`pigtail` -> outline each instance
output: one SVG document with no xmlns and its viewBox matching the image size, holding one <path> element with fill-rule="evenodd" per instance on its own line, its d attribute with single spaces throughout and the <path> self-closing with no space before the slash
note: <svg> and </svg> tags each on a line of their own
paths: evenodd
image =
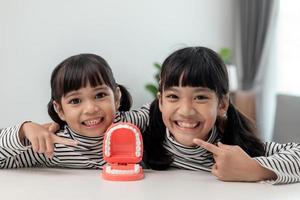
<svg viewBox="0 0 300 200">
<path fill-rule="evenodd" d="M 118 84 L 118 86 L 120 89 L 121 93 L 120 106 L 118 110 L 121 111 L 129 111 L 132 105 L 132 98 L 130 94 L 126 88 L 122 85 Z"/>
<path fill-rule="evenodd" d="M 51 118 L 54 122 L 58 123 L 60 127 L 60 129 L 62 129 L 66 123 L 65 121 L 61 120 L 54 108 L 53 102 L 53 98 L 51 98 L 47 106 L 48 110 L 48 113 Z"/>
<path fill-rule="evenodd" d="M 148 165 L 151 169 L 158 170 L 164 170 L 170 167 L 171 164 L 173 160 L 171 155 L 167 152 L 163 145 L 165 138 L 166 127 L 165 126 L 162 119 L 162 115 L 159 109 L 159 101 L 160 100 L 156 99 L 151 103 L 150 107 L 150 111 L 149 115 L 150 117 L 149 121 L 149 125 L 143 135 L 144 145 L 145 151 L 144 160 L 147 166 Z"/>
<path fill-rule="evenodd" d="M 237 145 L 241 147 L 248 155 L 252 157 L 263 156 L 265 155 L 265 151 L 263 143 L 258 139 L 256 129 L 253 122 L 246 116 L 237 110 L 234 105 L 230 102 L 229 105 L 227 113 L 227 117 L 224 129 L 224 133 L 222 134 L 221 141 L 222 143 L 230 145 Z"/>
</svg>

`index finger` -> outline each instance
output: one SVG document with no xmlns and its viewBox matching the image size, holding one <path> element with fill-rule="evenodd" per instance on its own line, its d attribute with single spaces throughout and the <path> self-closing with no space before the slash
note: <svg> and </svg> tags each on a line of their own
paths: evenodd
<svg viewBox="0 0 300 200">
<path fill-rule="evenodd" d="M 220 154 L 222 150 L 220 148 L 213 144 L 209 143 L 197 138 L 193 139 L 193 142 L 198 145 L 212 153 L 216 155 Z"/>
<path fill-rule="evenodd" d="M 72 146 L 77 146 L 78 144 L 78 142 L 74 140 L 66 138 L 60 137 L 56 135 L 53 134 L 52 136 L 53 142 L 54 143 L 62 144 Z"/>
</svg>

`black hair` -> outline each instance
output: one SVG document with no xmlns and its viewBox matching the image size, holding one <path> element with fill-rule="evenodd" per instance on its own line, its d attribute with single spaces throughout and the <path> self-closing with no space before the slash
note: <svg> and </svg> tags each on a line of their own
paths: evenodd
<svg viewBox="0 0 300 200">
<path fill-rule="evenodd" d="M 205 47 L 188 47 L 176 51 L 166 58 L 162 65 L 160 76 L 159 92 L 162 94 L 163 91 L 171 87 L 176 86 L 206 87 L 215 92 L 219 100 L 220 100 L 228 95 L 229 89 L 228 73 L 225 65 L 217 53 L 210 49 Z M 234 105 L 229 100 L 229 106 L 227 112 L 227 120 L 217 118 L 216 123 L 216 127 L 221 134 L 220 141 L 225 144 L 232 145 L 239 145 L 246 153 L 252 157 L 264 155 L 265 151 L 263 143 L 256 137 L 256 130 L 252 121 L 236 109 Z M 172 157 L 163 146 L 163 143 L 165 139 L 166 129 L 162 119 L 162 114 L 159 109 L 159 100 L 156 98 L 152 103 L 150 107 L 150 118 L 149 125 L 144 135 L 145 151 L 145 161 L 149 168 L 161 170 L 169 168 L 172 161 Z"/>
<path fill-rule="evenodd" d="M 132 99 L 130 94 L 124 86 L 117 84 L 113 76 L 112 70 L 106 61 L 101 57 L 97 55 L 93 54 L 78 54 L 70 57 L 61 62 L 53 71 L 51 77 L 51 96 L 50 100 L 48 104 L 48 113 L 52 119 L 54 121 L 59 124 L 61 128 L 67 123 L 60 119 L 57 113 L 55 112 L 53 102 L 54 101 L 61 103 L 61 98 L 69 92 L 82 88 L 89 84 L 93 87 L 104 84 L 111 88 L 114 93 L 115 97 L 117 96 L 117 87 L 120 87 L 121 97 L 119 111 L 128 111 L 132 104 Z"/>
</svg>

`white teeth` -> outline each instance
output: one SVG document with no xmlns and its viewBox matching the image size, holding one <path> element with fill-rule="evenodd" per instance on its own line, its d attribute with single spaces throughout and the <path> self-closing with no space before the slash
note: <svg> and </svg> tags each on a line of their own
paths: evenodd
<svg viewBox="0 0 300 200">
<path fill-rule="evenodd" d="M 140 171 L 140 166 L 137 164 L 134 165 L 133 169 L 124 170 L 112 169 L 112 168 L 108 163 L 105 169 L 106 173 L 111 174 L 138 174 Z"/>
<path fill-rule="evenodd" d="M 199 124 L 197 123 L 193 123 L 181 122 L 177 122 L 180 127 L 185 128 L 194 128 Z"/>
<path fill-rule="evenodd" d="M 99 119 L 90 120 L 84 121 L 84 124 L 88 126 L 92 126 L 97 124 L 101 121 L 100 117 Z"/>
</svg>

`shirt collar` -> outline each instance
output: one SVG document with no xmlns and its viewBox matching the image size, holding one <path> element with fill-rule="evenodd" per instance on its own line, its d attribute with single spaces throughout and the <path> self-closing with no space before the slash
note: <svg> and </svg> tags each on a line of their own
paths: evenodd
<svg viewBox="0 0 300 200">
<path fill-rule="evenodd" d="M 102 145 L 104 137 L 104 134 L 100 135 L 102 136 L 93 137 L 85 136 L 78 133 L 74 131 L 68 126 L 66 124 L 65 128 L 65 132 L 70 135 L 70 136 L 73 140 L 78 141 L 80 145 L 87 147 L 94 147 Z"/>
</svg>

